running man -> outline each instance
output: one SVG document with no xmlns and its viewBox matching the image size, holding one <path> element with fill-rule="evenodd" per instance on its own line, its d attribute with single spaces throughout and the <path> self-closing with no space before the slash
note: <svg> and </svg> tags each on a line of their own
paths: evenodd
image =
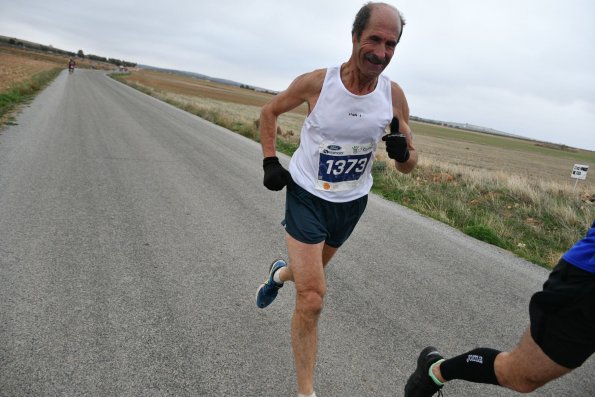
<svg viewBox="0 0 595 397">
<path fill-rule="evenodd" d="M 289 261 L 276 260 L 271 266 L 267 280 L 258 288 L 257 304 L 261 309 L 271 304 L 286 281 L 293 281 L 296 291 L 296 302 L 291 324 L 291 336 L 299 396 L 314 396 L 314 372 L 318 343 L 317 326 L 326 290 L 324 269 L 338 249 L 349 237 L 364 211 L 372 182 L 371 172 L 375 151 L 380 140 L 385 140 L 389 157 L 395 160 L 396 169 L 403 173 L 411 172 L 419 159 L 412 143 L 407 101 L 401 88 L 382 73 L 393 57 L 405 23 L 399 11 L 386 3 L 368 3 L 360 9 L 355 18 L 352 31 L 352 52 L 348 61 L 339 66 L 317 70 L 297 77 L 284 92 L 279 94 L 263 107 L 260 119 L 260 130 L 263 153 L 264 184 L 269 190 L 278 191 L 286 187 L 285 235 Z M 300 146 L 291 159 L 288 171 L 283 167 L 276 156 L 276 134 L 278 117 L 305 102 L 308 106 L 308 114 L 301 131 Z M 401 133 L 382 138 L 389 123 L 392 131 Z"/>
<path fill-rule="evenodd" d="M 405 397 L 429 397 L 439 392 L 445 382 L 456 379 L 502 386 L 521 393 L 529 393 L 582 365 L 595 352 L 595 220 L 586 236 L 564 254 L 543 285 L 543 290 L 534 294 L 529 303 L 530 325 L 515 348 L 510 352 L 503 352 L 489 348 L 478 348 L 445 361 L 434 347 L 426 347 L 419 355 L 415 372 L 410 376 L 405 387 Z"/>
</svg>

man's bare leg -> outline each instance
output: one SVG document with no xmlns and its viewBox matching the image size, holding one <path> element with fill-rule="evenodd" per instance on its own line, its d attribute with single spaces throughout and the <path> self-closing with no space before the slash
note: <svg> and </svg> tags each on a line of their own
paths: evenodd
<svg viewBox="0 0 595 397">
<path fill-rule="evenodd" d="M 534 341 L 528 327 L 517 346 L 510 352 L 502 352 L 497 355 L 494 364 L 494 369 L 498 383 L 502 386 L 521 393 L 528 393 L 533 391 L 551 381 L 572 371 L 556 363 L 549 358 Z M 433 375 L 440 381 L 445 382 L 440 369 L 440 363 L 432 368 Z"/>
<path fill-rule="evenodd" d="M 561 366 L 550 359 L 541 349 L 532 338 L 530 329 L 527 329 L 521 339 L 518 345 L 509 353 L 505 352 L 499 354 L 494 363 L 494 367 L 498 381 L 503 386 L 519 392 L 528 393 L 559 377 L 569 373 L 571 369 Z"/>
<path fill-rule="evenodd" d="M 338 248 L 332 247 L 324 243 L 322 255 L 323 267 L 326 268 L 326 267 L 336 252 L 337 252 Z M 278 270 L 279 275 L 281 282 L 294 281 L 293 278 L 291 263 L 289 263 L 288 266 L 282 268 Z"/>
<path fill-rule="evenodd" d="M 326 284 L 324 272 L 324 267 L 330 260 L 337 249 L 328 246 L 324 243 L 314 244 L 301 243 L 290 236 L 286 235 L 289 259 L 289 264 L 287 268 L 281 269 L 284 273 L 280 274 L 282 281 L 291 280 L 295 283 L 296 293 L 296 303 L 291 325 L 292 342 L 298 387 L 298 392 L 305 395 L 313 394 L 314 371 L 317 351 L 317 326 L 319 317 L 323 307 L 323 299 L 326 292 Z"/>
</svg>

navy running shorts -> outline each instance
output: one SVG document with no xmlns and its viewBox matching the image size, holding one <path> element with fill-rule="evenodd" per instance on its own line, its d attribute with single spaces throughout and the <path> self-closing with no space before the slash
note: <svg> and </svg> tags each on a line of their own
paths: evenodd
<svg viewBox="0 0 595 397">
<path fill-rule="evenodd" d="M 362 215 L 367 205 L 367 195 L 352 201 L 344 203 L 330 202 L 313 195 L 295 183 L 287 188 L 286 199 L 285 219 L 282 223 L 285 227 L 287 233 L 298 241 L 308 244 L 317 244 L 324 241 L 330 247 L 338 248 L 348 239 Z"/>
<path fill-rule="evenodd" d="M 581 366 L 595 351 L 595 274 L 583 270 L 561 259 L 550 274 L 541 291 L 534 294 L 531 299 L 529 308 L 531 324 L 531 335 L 535 341 L 546 355 L 561 366 L 571 369 Z"/>
</svg>

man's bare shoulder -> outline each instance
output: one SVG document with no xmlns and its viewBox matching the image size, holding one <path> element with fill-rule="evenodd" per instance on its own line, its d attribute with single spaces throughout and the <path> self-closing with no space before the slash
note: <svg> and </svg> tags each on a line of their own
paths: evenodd
<svg viewBox="0 0 595 397">
<path fill-rule="evenodd" d="M 403 121 L 408 122 L 409 118 L 409 108 L 407 100 L 404 92 L 400 86 L 395 82 L 391 80 L 391 92 L 393 107 L 393 111 L 396 117 Z"/>
<path fill-rule="evenodd" d="M 298 87 L 305 92 L 313 93 L 314 92 L 320 92 L 326 75 L 326 69 L 318 69 L 313 71 L 303 74 L 297 77 L 292 84 Z"/>
<path fill-rule="evenodd" d="M 391 91 L 394 97 L 395 95 L 398 97 L 403 97 L 405 96 L 404 92 L 398 83 L 395 82 L 391 80 Z"/>
</svg>

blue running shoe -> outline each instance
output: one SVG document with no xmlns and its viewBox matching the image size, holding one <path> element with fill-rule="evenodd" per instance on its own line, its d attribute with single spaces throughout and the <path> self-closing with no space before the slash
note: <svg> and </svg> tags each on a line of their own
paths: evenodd
<svg viewBox="0 0 595 397">
<path fill-rule="evenodd" d="M 278 284 L 273 280 L 273 276 L 276 271 L 283 267 L 287 267 L 287 263 L 283 260 L 275 260 L 271 265 L 268 279 L 262 284 L 260 286 L 257 291 L 256 303 L 259 308 L 264 308 L 271 304 L 274 300 L 278 294 L 278 290 L 284 285 L 282 284 Z"/>
</svg>

